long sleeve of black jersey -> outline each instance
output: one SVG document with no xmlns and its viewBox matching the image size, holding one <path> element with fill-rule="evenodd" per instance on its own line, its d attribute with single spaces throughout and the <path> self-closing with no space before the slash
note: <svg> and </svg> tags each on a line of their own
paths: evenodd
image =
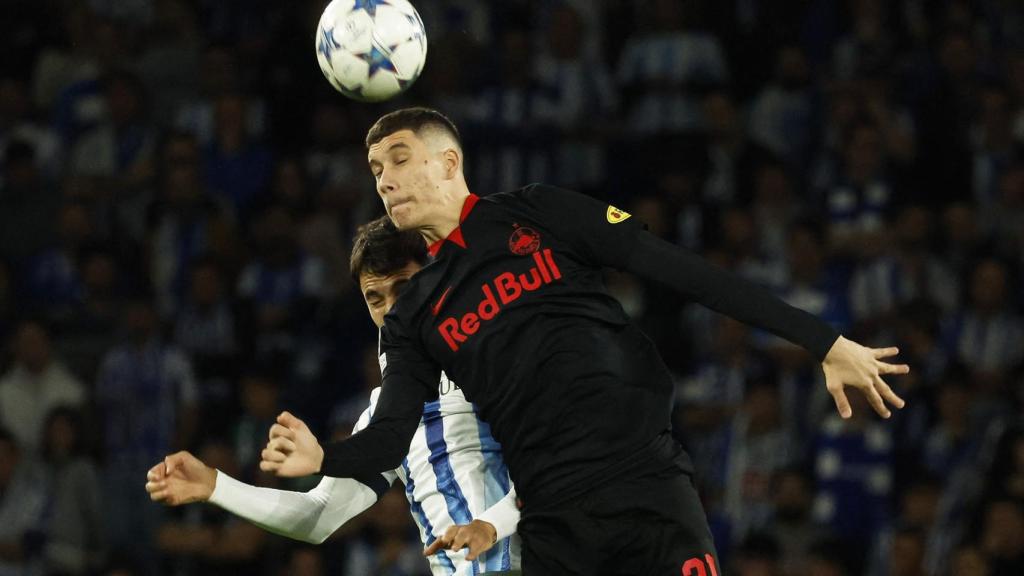
<svg viewBox="0 0 1024 576">
<path fill-rule="evenodd" d="M 620 268 L 645 278 L 666 284 L 686 297 L 742 322 L 771 332 L 808 350 L 819 360 L 823 360 L 839 335 L 832 326 L 811 314 L 787 304 L 763 288 L 736 275 L 711 264 L 705 260 L 645 231 L 639 231 L 631 253 Z"/>
<path fill-rule="evenodd" d="M 320 473 L 330 477 L 355 478 L 391 470 L 399 466 L 406 456 L 412 439 L 423 413 L 424 403 L 437 398 L 440 368 L 423 354 L 413 342 L 405 338 L 389 316 L 381 333 L 381 348 L 385 361 L 381 391 L 369 424 L 366 428 L 345 440 L 332 443 L 325 447 Z"/>
<path fill-rule="evenodd" d="M 646 226 L 620 209 L 579 193 L 542 185 L 534 185 L 523 189 L 523 199 L 543 213 L 545 223 L 570 242 L 582 257 L 595 266 L 605 266 L 633 273 L 646 279 L 666 284 L 687 298 L 740 321 L 771 332 L 804 348 L 822 360 L 839 335 L 829 324 L 810 314 L 787 304 L 766 290 L 679 247 L 660 239 L 646 231 Z"/>
</svg>

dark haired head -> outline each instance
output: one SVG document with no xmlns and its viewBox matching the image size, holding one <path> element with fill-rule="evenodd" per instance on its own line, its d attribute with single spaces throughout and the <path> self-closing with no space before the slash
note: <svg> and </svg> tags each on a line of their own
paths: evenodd
<svg viewBox="0 0 1024 576">
<path fill-rule="evenodd" d="M 402 130 L 411 130 L 420 138 L 425 130 L 438 130 L 446 134 L 453 139 L 460 148 L 462 147 L 461 138 L 457 129 L 450 119 L 436 110 L 423 107 L 414 107 L 401 109 L 386 114 L 377 120 L 367 133 L 365 144 L 367 148 L 388 136 Z"/>
<path fill-rule="evenodd" d="M 399 231 L 389 217 L 383 216 L 360 227 L 354 239 L 350 260 L 350 272 L 354 280 L 358 283 L 361 275 L 365 273 L 384 276 L 391 274 L 403 268 L 410 262 L 415 262 L 424 266 L 428 259 L 426 244 L 421 235 L 415 231 Z"/>
</svg>

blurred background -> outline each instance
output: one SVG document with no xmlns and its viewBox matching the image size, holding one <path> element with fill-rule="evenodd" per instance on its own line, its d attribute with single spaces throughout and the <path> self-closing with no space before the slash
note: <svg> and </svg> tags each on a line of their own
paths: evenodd
<svg viewBox="0 0 1024 576">
<path fill-rule="evenodd" d="M 379 381 L 374 330 L 346 265 L 355 226 L 381 213 L 361 140 L 381 113 L 407 105 L 430 105 L 451 116 L 465 135 L 468 185 L 481 195 L 543 181 L 583 191 L 625 208 L 657 234 L 763 285 L 865 344 L 898 344 L 913 373 L 890 381 L 909 405 L 883 423 L 860 401 L 850 422 L 838 420 L 815 362 L 787 343 L 681 301 L 659 286 L 611 273 L 608 286 L 658 345 L 677 378 L 674 428 L 695 459 L 700 489 L 727 573 L 743 576 L 1024 575 L 1024 290 L 1024 3 L 1012 0 L 505 0 L 416 0 L 431 42 L 424 74 L 405 97 L 379 106 L 354 103 L 333 92 L 317 67 L 312 39 L 324 0 L 3 0 L 0 22 L 0 262 L 0 575 L 421 575 L 426 565 L 400 489 L 318 548 L 287 542 L 203 504 L 170 510 L 150 503 L 143 487 L 146 468 L 182 447 L 236 477 L 261 485 L 307 490 L 311 481 L 284 483 L 258 472 L 259 453 L 274 415 L 287 408 L 306 420 L 321 439 L 346 435 Z"/>
</svg>

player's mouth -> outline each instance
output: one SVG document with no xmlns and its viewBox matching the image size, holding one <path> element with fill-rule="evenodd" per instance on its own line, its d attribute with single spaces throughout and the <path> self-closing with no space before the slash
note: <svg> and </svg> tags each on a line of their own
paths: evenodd
<svg viewBox="0 0 1024 576">
<path fill-rule="evenodd" d="M 402 199 L 397 201 L 390 204 L 389 205 L 389 210 L 392 211 L 396 208 L 402 205 L 406 204 L 410 202 L 410 199 Z"/>
</svg>

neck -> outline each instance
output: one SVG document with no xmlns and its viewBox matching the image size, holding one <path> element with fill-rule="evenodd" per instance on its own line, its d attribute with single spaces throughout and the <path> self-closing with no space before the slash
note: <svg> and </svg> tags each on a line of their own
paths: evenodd
<svg viewBox="0 0 1024 576">
<path fill-rule="evenodd" d="M 460 225 L 464 203 L 470 194 L 468 188 L 462 188 L 449 195 L 446 199 L 444 207 L 438 211 L 439 215 L 430 222 L 419 228 L 420 233 L 429 245 L 433 243 L 446 238 Z"/>
</svg>

